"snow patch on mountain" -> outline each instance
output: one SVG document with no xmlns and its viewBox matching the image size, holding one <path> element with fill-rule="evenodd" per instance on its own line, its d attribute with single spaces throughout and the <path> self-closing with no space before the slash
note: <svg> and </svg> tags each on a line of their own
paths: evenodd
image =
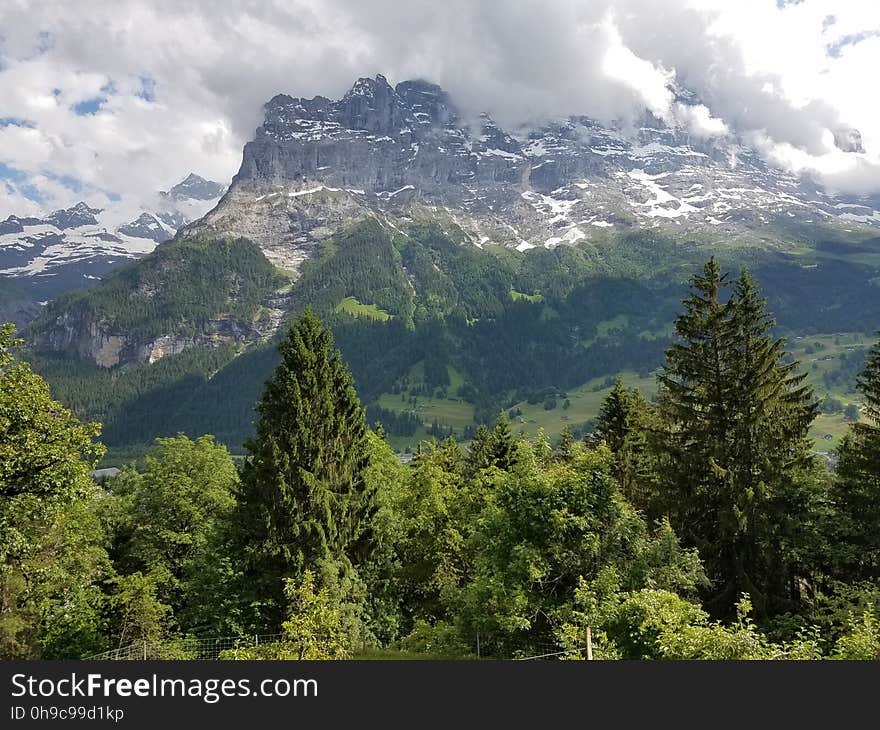
<svg viewBox="0 0 880 730">
<path fill-rule="evenodd" d="M 52 211 L 41 218 L 9 216 L 5 221 L 0 221 L 0 276 L 18 279 L 25 294 L 35 302 L 52 298 L 67 290 L 93 282 L 120 264 L 146 255 L 157 245 L 174 237 L 180 228 L 203 215 L 216 205 L 224 189 L 219 185 L 192 174 L 168 192 L 158 194 L 150 210 L 129 208 L 123 201 L 106 209 L 92 208 L 83 201 L 67 209 Z"/>
</svg>

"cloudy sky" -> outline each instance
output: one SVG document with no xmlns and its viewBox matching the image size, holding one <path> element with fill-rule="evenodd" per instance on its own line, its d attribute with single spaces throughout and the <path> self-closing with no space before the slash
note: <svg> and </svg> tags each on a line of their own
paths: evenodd
<svg viewBox="0 0 880 730">
<path fill-rule="evenodd" d="M 0 215 L 37 213 L 83 200 L 100 207 L 112 199 L 135 209 L 191 172 L 227 183 L 240 164 L 241 149 L 259 123 L 262 104 L 275 94 L 341 96 L 357 77 L 382 73 L 392 82 L 420 76 L 442 84 L 466 111 L 488 110 L 505 125 L 570 113 L 625 120 L 647 107 L 702 134 L 739 134 L 781 167 L 818 171 L 829 187 L 855 193 L 880 191 L 880 96 L 877 92 L 877 70 L 880 66 L 880 3 L 856 0 L 454 0 L 140 0 L 4 0 L 0 5 Z M 705 105 L 694 110 L 677 107 L 667 87 L 672 80 L 695 91 Z M 834 131 L 859 129 L 865 153 L 844 153 L 833 145 Z"/>
</svg>

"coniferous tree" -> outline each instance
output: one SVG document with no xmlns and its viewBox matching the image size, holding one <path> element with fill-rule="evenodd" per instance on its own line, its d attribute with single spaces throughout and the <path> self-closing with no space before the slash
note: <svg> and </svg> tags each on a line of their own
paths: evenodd
<svg viewBox="0 0 880 730">
<path fill-rule="evenodd" d="M 515 460 L 515 443 L 511 432 L 509 420 L 503 412 L 497 420 L 494 428 L 491 433 L 490 442 L 491 463 L 498 468 L 504 470 L 509 470 Z"/>
<path fill-rule="evenodd" d="M 770 336 L 773 321 L 748 274 L 744 271 L 727 302 L 720 297 L 730 281 L 713 258 L 692 281 L 692 295 L 684 302 L 685 310 L 676 320 L 677 342 L 669 349 L 660 380 L 660 409 L 666 428 L 664 487 L 666 505 L 675 526 L 691 545 L 698 547 L 714 585 L 706 605 L 717 615 L 731 614 L 741 593 L 750 593 L 759 613 L 789 609 L 797 598 L 798 565 L 796 559 L 802 526 L 810 521 L 812 464 L 806 434 L 816 410 L 811 389 L 802 383 L 804 376 L 795 373 L 798 362 L 784 363 L 784 341 Z"/>
<path fill-rule="evenodd" d="M 556 458 L 561 461 L 566 462 L 570 462 L 574 457 L 574 438 L 570 426 L 566 425 L 562 432 L 560 442 L 556 452 Z"/>
<path fill-rule="evenodd" d="M 485 424 L 480 424 L 475 432 L 467 453 L 465 461 L 465 473 L 469 478 L 482 469 L 488 468 L 491 464 L 491 435 Z"/>
<path fill-rule="evenodd" d="M 627 419 L 629 411 L 630 394 L 618 377 L 614 386 L 603 402 L 596 422 L 595 437 L 600 440 L 604 440 L 612 452 L 618 452 L 622 446 L 627 434 Z"/>
<path fill-rule="evenodd" d="M 849 432 L 838 450 L 839 460 L 833 491 L 834 503 L 839 519 L 841 560 L 840 577 L 851 580 L 880 577 L 880 342 L 870 351 L 866 365 L 858 380 L 858 386 L 865 398 L 862 414 L 865 420 L 851 425 Z"/>
<path fill-rule="evenodd" d="M 309 309 L 292 326 L 279 347 L 282 358 L 257 405 L 258 415 L 255 437 L 246 443 L 248 455 L 243 468 L 236 521 L 242 547 L 264 598 L 272 598 L 269 614 L 276 622 L 282 601 L 283 579 L 300 577 L 305 569 L 321 564 L 352 565 L 364 560 L 370 541 L 369 526 L 374 508 L 373 495 L 364 477 L 368 462 L 368 445 L 364 414 L 352 384 L 350 373 L 333 346 L 331 334 Z"/>
<path fill-rule="evenodd" d="M 467 477 L 472 477 L 482 470 L 494 467 L 504 470 L 510 469 L 514 462 L 516 445 L 506 415 L 502 413 L 491 431 L 481 424 L 475 433 L 464 464 L 464 472 Z"/>
<path fill-rule="evenodd" d="M 626 389 L 619 378 L 603 403 L 597 421 L 596 438 L 605 442 L 613 453 L 612 472 L 625 496 L 651 520 L 661 517 L 662 510 L 658 504 L 657 487 L 658 470 L 655 452 L 650 446 L 658 431 L 654 410 L 637 388 Z"/>
</svg>

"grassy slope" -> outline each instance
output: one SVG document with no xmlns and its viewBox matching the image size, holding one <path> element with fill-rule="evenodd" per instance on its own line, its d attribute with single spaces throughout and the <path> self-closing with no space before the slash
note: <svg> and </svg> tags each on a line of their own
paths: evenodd
<svg viewBox="0 0 880 730">
<path fill-rule="evenodd" d="M 512 422 L 512 431 L 534 438 L 540 428 L 552 436 L 560 433 L 566 426 L 577 427 L 596 417 L 603 401 L 612 388 L 607 377 L 599 377 L 566 392 L 571 407 L 563 408 L 564 398 L 556 397 L 557 407 L 546 411 L 543 402 L 532 404 L 522 401 L 510 406 L 523 412 Z M 822 375 L 834 369 L 842 356 L 855 348 L 869 347 L 873 341 L 861 333 L 835 333 L 796 337 L 790 340 L 787 349 L 799 361 L 818 398 L 828 396 L 840 400 L 845 406 L 851 403 L 862 404 L 861 395 L 853 388 L 827 389 Z M 456 435 L 460 437 L 464 427 L 472 423 L 474 406 L 455 397 L 443 399 L 418 397 L 415 412 L 428 427 L 433 420 L 454 428 Z M 849 427 L 843 415 L 819 413 L 810 432 L 818 451 L 827 451 L 836 448 Z M 624 371 L 619 374 L 625 385 L 639 388 L 649 399 L 656 394 L 656 382 L 653 377 L 641 378 L 634 372 Z M 377 401 L 381 407 L 397 412 L 413 411 L 412 405 L 398 394 L 385 393 Z M 412 437 L 391 438 L 393 445 L 398 449 L 411 448 L 428 435 L 427 428 L 422 428 Z M 449 368 L 452 383 L 448 393 L 454 393 L 462 381 L 461 376 L 454 368 Z M 423 377 L 420 362 L 408 374 L 410 382 L 420 382 Z M 602 325 L 612 326 L 610 321 Z"/>
<path fill-rule="evenodd" d="M 356 298 L 352 296 L 348 296 L 336 305 L 334 311 L 338 313 L 344 313 L 354 317 L 365 317 L 380 321 L 386 321 L 394 316 L 373 304 L 366 304 L 361 302 Z"/>
</svg>

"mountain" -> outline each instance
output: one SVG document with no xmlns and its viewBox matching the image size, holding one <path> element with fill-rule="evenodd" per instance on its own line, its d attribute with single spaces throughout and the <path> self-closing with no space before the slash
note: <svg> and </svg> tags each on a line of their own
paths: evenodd
<svg viewBox="0 0 880 730">
<path fill-rule="evenodd" d="M 226 186 L 203 178 L 191 172 L 186 178 L 167 191 L 161 193 L 164 197 L 184 201 L 188 200 L 215 201 L 226 191 Z"/>
<path fill-rule="evenodd" d="M 38 304 L 53 299 L 66 291 L 96 282 L 109 271 L 124 262 L 139 258 L 153 250 L 157 244 L 171 239 L 183 225 L 200 217 L 215 204 L 224 190 L 223 186 L 190 174 L 186 179 L 161 196 L 153 211 L 143 211 L 133 220 L 125 221 L 126 210 L 120 207 L 94 208 L 81 201 L 71 208 L 54 211 L 43 217 L 9 217 L 0 223 L 0 278 L 14 281 L 19 294 L 16 307 L 6 310 L 8 318 L 23 324 L 39 311 Z"/>
<path fill-rule="evenodd" d="M 405 81 L 392 88 L 383 76 L 360 79 L 340 101 L 275 96 L 266 106 L 264 123 L 245 147 L 242 165 L 227 195 L 192 231 L 246 236 L 258 243 L 275 263 L 294 270 L 340 222 L 377 216 L 391 220 L 428 216 L 444 225 L 456 224 L 476 246 L 491 243 L 522 250 L 608 238 L 607 233 L 649 228 L 674 232 L 674 236 L 708 236 L 735 241 L 753 237 L 757 229 L 765 239 L 779 238 L 770 229 L 796 222 L 880 226 L 877 201 L 830 197 L 811 180 L 798 178 L 771 166 L 732 135 L 699 138 L 680 126 L 670 126 L 647 112 L 637 128 L 607 127 L 583 116 L 557 120 L 538 127 L 504 131 L 487 114 L 465 118 L 440 87 L 421 81 Z"/>
<path fill-rule="evenodd" d="M 283 323 L 310 305 L 328 323 L 353 371 L 371 419 L 380 419 L 400 446 L 426 434 L 462 436 L 503 409 L 526 414 L 516 428 L 556 433 L 566 424 L 581 428 L 618 372 L 645 379 L 660 362 L 688 275 L 712 254 L 732 269 L 747 263 L 763 286 L 782 332 L 794 337 L 836 335 L 834 355 L 810 376 L 844 397 L 861 340 L 880 323 L 880 215 L 877 200 L 834 197 L 809 180 L 775 169 L 733 135 L 696 136 L 686 123 L 660 120 L 648 113 L 632 128 L 575 117 L 505 131 L 486 114 L 467 116 L 438 85 L 408 80 L 393 86 L 379 76 L 360 79 L 340 100 L 276 96 L 266 104 L 264 122 L 244 148 L 241 168 L 216 206 L 133 265 L 111 273 L 92 289 L 65 294 L 47 306 L 27 333 L 37 366 L 76 413 L 105 422 L 105 440 L 118 448 L 148 442 L 157 434 L 211 432 L 235 447 L 247 435 L 259 387 L 277 360 L 272 340 Z M 683 120 L 696 97 L 678 91 Z M 202 191 L 204 186 L 188 178 L 183 190 Z M 150 219 L 137 220 L 138 230 L 152 231 Z"/>
</svg>

